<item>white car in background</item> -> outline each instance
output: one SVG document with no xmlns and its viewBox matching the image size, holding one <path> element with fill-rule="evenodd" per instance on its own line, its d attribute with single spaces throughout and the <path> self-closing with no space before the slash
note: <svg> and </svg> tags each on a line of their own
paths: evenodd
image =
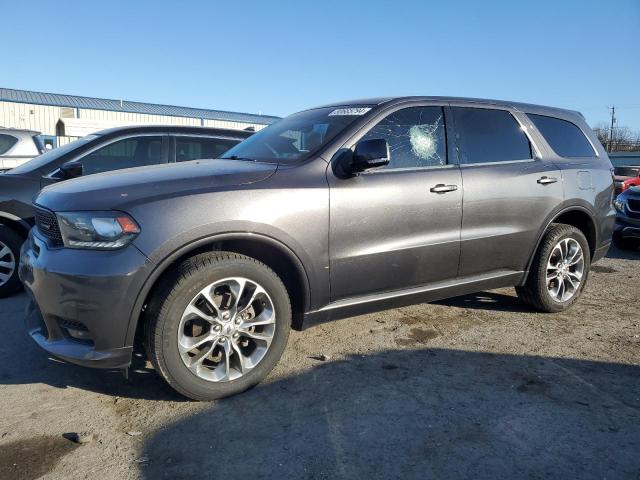
<svg viewBox="0 0 640 480">
<path fill-rule="evenodd" d="M 0 127 L 0 171 L 11 169 L 45 152 L 45 148 L 41 140 L 38 136 L 40 132 L 30 130 L 10 129 Z"/>
</svg>

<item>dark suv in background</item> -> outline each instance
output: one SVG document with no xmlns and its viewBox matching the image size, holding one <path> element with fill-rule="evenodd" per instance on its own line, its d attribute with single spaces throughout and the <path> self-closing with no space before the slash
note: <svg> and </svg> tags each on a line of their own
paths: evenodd
<svg viewBox="0 0 640 480">
<path fill-rule="evenodd" d="M 5 173 L 0 175 L 0 298 L 15 292 L 20 286 L 17 271 L 20 247 L 33 223 L 34 212 L 32 205 L 33 197 L 46 185 L 75 177 L 127 168 L 157 164 L 178 162 L 195 159 L 217 157 L 252 134 L 254 132 L 199 127 L 163 126 L 136 126 L 109 129 L 92 134 L 44 154 Z"/>
<path fill-rule="evenodd" d="M 497 287 L 515 286 L 521 300 L 543 312 L 560 312 L 576 302 L 587 280 L 590 264 L 604 256 L 610 244 L 614 217 L 611 161 L 578 112 L 517 103 L 459 98 L 413 97 L 376 99 L 325 106 L 294 114 L 260 131 L 225 154 L 224 159 L 135 169 L 78 179 L 44 189 L 36 199 L 37 223 L 23 249 L 20 276 L 33 300 L 27 323 L 31 337 L 52 355 L 85 366 L 128 368 L 136 339 L 140 338 L 158 373 L 176 390 L 194 399 L 212 399 L 242 391 L 263 379 L 276 364 L 286 345 L 290 326 L 409 303 L 434 300 Z"/>
<path fill-rule="evenodd" d="M 633 250 L 640 247 L 640 186 L 632 186 L 619 195 L 615 200 L 614 205 L 617 211 L 616 223 L 614 227 L 613 242 L 616 247 L 625 250 Z"/>
</svg>

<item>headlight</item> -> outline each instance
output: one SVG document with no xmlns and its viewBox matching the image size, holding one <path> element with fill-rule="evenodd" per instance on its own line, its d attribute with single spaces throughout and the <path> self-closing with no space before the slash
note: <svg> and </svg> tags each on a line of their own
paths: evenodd
<svg viewBox="0 0 640 480">
<path fill-rule="evenodd" d="M 140 231 L 139 226 L 131 217 L 121 212 L 58 212 L 57 215 L 61 233 L 65 247 L 83 249 L 102 249 L 109 250 L 124 247 L 134 239 Z"/>
<path fill-rule="evenodd" d="M 614 201 L 614 206 L 617 211 L 621 213 L 624 213 L 625 209 L 625 202 L 618 197 Z"/>
</svg>

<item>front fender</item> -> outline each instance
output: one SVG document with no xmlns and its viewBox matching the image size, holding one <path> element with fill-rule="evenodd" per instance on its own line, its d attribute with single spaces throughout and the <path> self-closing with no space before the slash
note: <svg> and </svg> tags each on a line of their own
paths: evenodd
<svg viewBox="0 0 640 480">
<path fill-rule="evenodd" d="M 305 311 L 310 310 L 310 295 L 311 289 L 309 276 L 300 257 L 285 244 L 269 236 L 253 232 L 239 231 L 196 237 L 185 243 L 169 241 L 160 251 L 156 251 L 150 259 L 155 266 L 145 281 L 142 288 L 139 292 L 130 316 L 127 331 L 125 345 L 133 345 L 140 314 L 147 298 L 153 287 L 160 278 L 175 261 L 204 246 L 221 242 L 235 240 L 250 240 L 265 243 L 275 247 L 285 253 L 296 267 L 301 278 L 305 279 L 302 286 L 305 300 Z M 176 243 L 180 244 L 177 248 L 173 248 Z"/>
</svg>

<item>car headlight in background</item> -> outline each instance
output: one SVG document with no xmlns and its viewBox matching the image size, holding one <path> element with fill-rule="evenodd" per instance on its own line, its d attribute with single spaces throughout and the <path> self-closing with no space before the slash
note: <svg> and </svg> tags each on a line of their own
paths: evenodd
<svg viewBox="0 0 640 480">
<path fill-rule="evenodd" d="M 126 246 L 136 237 L 140 230 L 136 222 L 127 214 L 120 212 L 58 212 L 57 215 L 61 233 L 65 247 L 83 249 L 98 249 L 109 250 L 116 249 Z"/>
<path fill-rule="evenodd" d="M 625 209 L 625 202 L 618 197 L 614 200 L 614 206 L 617 211 L 621 213 L 624 213 Z"/>
</svg>

